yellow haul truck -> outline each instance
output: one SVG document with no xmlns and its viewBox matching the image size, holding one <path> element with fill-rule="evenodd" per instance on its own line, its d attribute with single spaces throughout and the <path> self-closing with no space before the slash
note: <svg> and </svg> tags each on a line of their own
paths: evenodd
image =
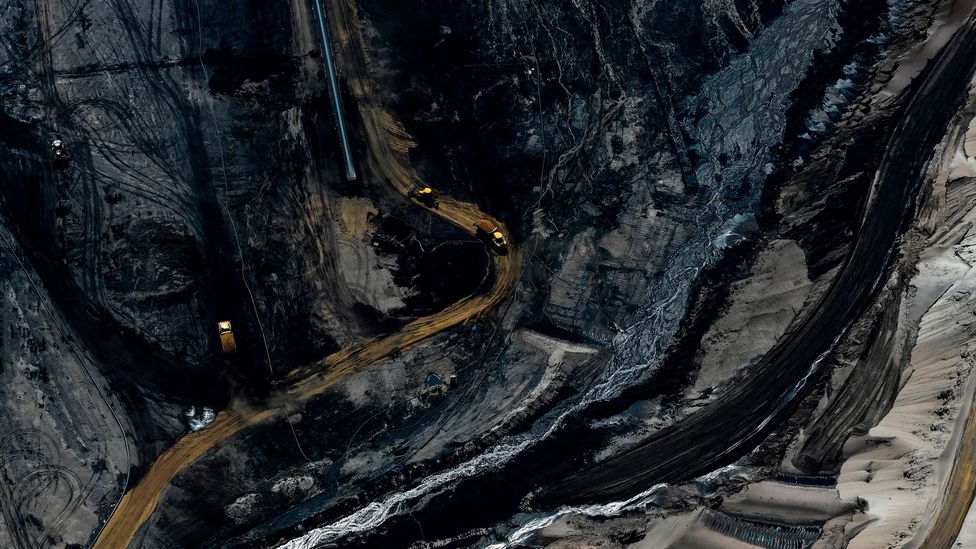
<svg viewBox="0 0 976 549">
<path fill-rule="evenodd" d="M 222 349 L 224 355 L 236 353 L 237 349 L 235 338 L 232 330 L 232 326 L 229 320 L 219 321 L 217 325 Z"/>
<path fill-rule="evenodd" d="M 489 247 L 498 254 L 503 255 L 507 253 L 507 241 L 504 235 L 495 223 L 487 219 L 482 218 L 475 223 L 476 231 L 479 236 L 488 243 Z"/>
</svg>

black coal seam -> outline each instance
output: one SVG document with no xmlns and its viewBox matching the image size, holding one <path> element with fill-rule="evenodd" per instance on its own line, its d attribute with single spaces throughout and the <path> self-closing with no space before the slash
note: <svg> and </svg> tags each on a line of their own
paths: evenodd
<svg viewBox="0 0 976 549">
<path fill-rule="evenodd" d="M 847 378 L 816 420 L 805 429 L 805 439 L 792 462 L 800 471 L 811 474 L 823 471 L 835 471 L 841 464 L 842 446 L 855 428 L 865 420 L 876 406 L 883 405 L 897 394 L 896 386 L 901 372 L 889 357 L 900 310 L 899 293 L 894 291 L 886 297 L 883 308 L 872 321 L 866 340 L 871 344 L 865 346 Z"/>
</svg>

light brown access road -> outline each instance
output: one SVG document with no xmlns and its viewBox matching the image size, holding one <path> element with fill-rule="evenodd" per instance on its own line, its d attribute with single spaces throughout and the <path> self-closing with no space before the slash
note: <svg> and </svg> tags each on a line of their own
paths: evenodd
<svg viewBox="0 0 976 549">
<path fill-rule="evenodd" d="M 921 544 L 919 549 L 948 549 L 952 547 L 962 527 L 973 500 L 976 483 L 976 405 L 972 405 L 966 420 L 960 443 L 948 478 L 938 503 L 938 509 Z"/>
<path fill-rule="evenodd" d="M 396 333 L 333 354 L 319 362 L 313 370 L 294 377 L 270 400 L 274 403 L 301 403 L 323 392 L 349 375 L 435 335 L 479 316 L 500 303 L 513 287 L 518 277 L 520 257 L 513 248 L 511 255 L 494 257 L 494 284 L 484 293 L 468 297 L 435 314 L 415 320 Z M 329 16 L 337 39 L 337 64 L 344 69 L 347 82 L 356 98 L 358 110 L 368 144 L 369 171 L 384 180 L 405 196 L 419 184 L 419 178 L 407 160 L 406 154 L 412 143 L 397 121 L 384 110 L 371 90 L 365 52 L 355 5 L 345 0 L 328 3 Z M 206 429 L 185 436 L 159 457 L 138 484 L 124 496 L 94 544 L 94 549 L 120 549 L 129 546 L 138 531 L 158 506 L 173 479 L 207 452 L 247 427 L 263 422 L 277 415 L 278 407 L 259 409 L 237 407 L 220 413 Z M 494 219 L 479 210 L 477 206 L 441 196 L 438 208 L 427 208 L 418 202 L 414 203 L 471 234 L 475 234 L 474 222 L 481 218 Z"/>
</svg>

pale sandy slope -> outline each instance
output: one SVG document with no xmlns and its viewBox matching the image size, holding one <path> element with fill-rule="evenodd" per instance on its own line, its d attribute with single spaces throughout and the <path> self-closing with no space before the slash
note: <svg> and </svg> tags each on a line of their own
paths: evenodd
<svg viewBox="0 0 976 549">
<path fill-rule="evenodd" d="M 976 199 L 975 161 L 963 152 L 967 120 L 952 134 L 942 158 L 944 167 L 933 183 L 933 198 L 927 206 L 928 226 L 933 232 L 921 256 L 909 301 L 909 319 L 922 315 L 905 382 L 889 414 L 865 436 L 852 439 L 845 448 L 849 458 L 843 466 L 838 488 L 844 499 L 867 501 L 867 511 L 847 527 L 851 548 L 914 546 L 926 529 L 955 454 L 975 388 L 972 353 L 976 345 L 976 232 L 973 227 Z"/>
</svg>

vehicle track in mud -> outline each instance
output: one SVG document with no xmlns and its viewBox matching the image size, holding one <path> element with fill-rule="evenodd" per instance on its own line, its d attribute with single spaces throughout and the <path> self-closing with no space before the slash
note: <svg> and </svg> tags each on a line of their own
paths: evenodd
<svg viewBox="0 0 976 549">
<path fill-rule="evenodd" d="M 8 528 L 10 539 L 18 549 L 26 549 L 42 546 L 45 539 L 55 536 L 60 532 L 69 516 L 84 502 L 85 495 L 91 491 L 99 475 L 94 473 L 84 485 L 75 472 L 57 462 L 57 447 L 50 435 L 36 429 L 28 428 L 12 431 L 0 439 L 0 473 L 6 481 L 0 484 L 0 504 L 4 520 Z M 57 501 L 64 503 L 60 508 L 51 509 L 38 500 L 51 490 L 58 492 Z M 38 520 L 28 520 L 29 516 Z"/>
</svg>

